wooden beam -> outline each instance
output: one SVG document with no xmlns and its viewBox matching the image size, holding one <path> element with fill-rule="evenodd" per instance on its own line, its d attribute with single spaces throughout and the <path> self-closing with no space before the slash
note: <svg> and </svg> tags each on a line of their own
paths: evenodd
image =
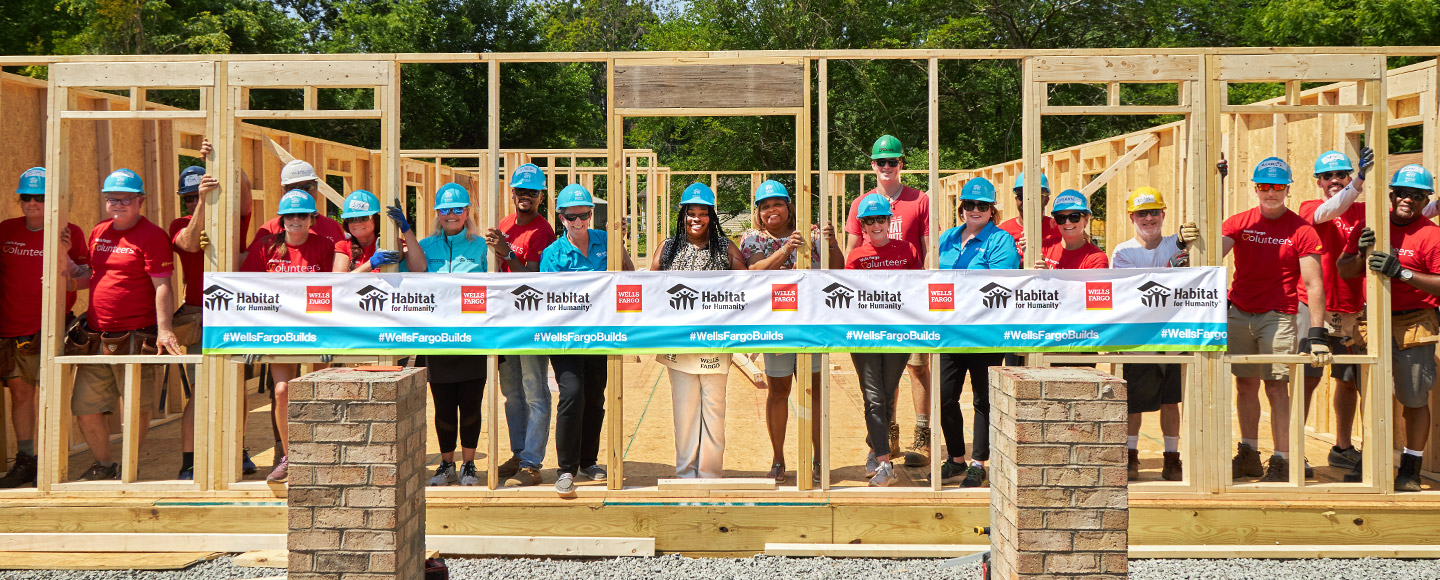
<svg viewBox="0 0 1440 580">
<path fill-rule="evenodd" d="M 1042 114 L 1049 115 L 1181 115 L 1190 113 L 1188 107 L 1168 105 L 1127 105 L 1055 106 L 1047 105 L 1041 108 Z"/>
<path fill-rule="evenodd" d="M 559 557 L 649 557 L 655 555 L 655 537 L 582 537 L 426 535 L 426 547 L 448 555 L 554 556 Z"/>
<path fill-rule="evenodd" d="M 288 151 L 288 150 L 281 146 L 267 135 L 264 139 L 266 145 L 270 151 L 280 158 L 283 165 L 297 158 Z M 344 197 L 337 192 L 322 179 L 316 181 L 323 196 L 338 207 L 343 207 Z M 323 173 L 323 162 L 321 167 L 317 167 L 317 173 Z"/>
<path fill-rule="evenodd" d="M 207 111 L 169 110 L 83 110 L 75 111 L 63 111 L 60 116 L 65 119 L 100 120 L 166 120 L 189 119 L 206 119 Z"/>
<path fill-rule="evenodd" d="M 148 425 L 142 425 L 142 389 L 149 389 L 154 387 L 142 381 L 142 364 L 123 364 L 124 378 L 122 387 L 123 397 L 123 422 L 121 479 L 122 483 L 130 483 L 137 480 L 139 463 L 139 448 L 143 430 L 148 428 Z"/>
<path fill-rule="evenodd" d="M 1388 558 L 1431 559 L 1440 557 L 1440 546 L 1435 545 L 1354 544 L 1350 545 L 1135 545 L 1129 546 L 1129 559 L 1183 558 L 1188 559 L 1224 559 L 1243 558 L 1266 559 L 1331 558 L 1355 559 L 1362 558 Z"/>
<path fill-rule="evenodd" d="M 793 116 L 801 113 L 800 107 L 737 107 L 731 108 L 707 107 L 661 108 L 656 107 L 640 108 L 622 108 L 616 110 L 617 114 L 627 117 L 692 117 L 715 116 Z"/>
<path fill-rule="evenodd" d="M 829 219 L 833 225 L 836 220 L 830 217 L 835 209 L 831 200 L 828 138 L 829 134 L 828 86 L 828 60 L 822 57 L 818 61 L 818 107 L 819 125 L 817 137 L 818 141 L 818 160 L 819 216 L 823 219 Z M 820 489 L 828 491 L 830 487 L 830 443 L 828 437 L 830 433 L 830 372 L 820 372 L 820 383 L 812 386 L 819 391 L 820 406 L 817 419 L 820 423 L 820 447 L 817 451 L 819 460 L 820 478 Z M 830 245 L 822 242 L 819 257 L 821 269 L 830 269 Z M 828 369 L 829 354 L 822 354 L 822 369 Z M 843 222 L 838 228 L 843 232 Z"/>
<path fill-rule="evenodd" d="M 1384 57 L 1379 55 L 1355 54 L 1313 54 L 1305 55 L 1277 54 L 1253 55 L 1218 55 L 1213 78 L 1230 82 L 1288 82 L 1294 80 L 1319 81 L 1334 81 L 1382 78 L 1386 70 Z"/>
<path fill-rule="evenodd" d="M 786 64 L 709 64 L 635 65 L 617 62 L 615 74 L 616 86 L 616 106 L 621 109 L 715 108 L 802 107 L 801 84 L 809 82 L 803 75 L 806 67 L 802 63 Z"/>
<path fill-rule="evenodd" d="M 48 77 L 55 87 L 120 89 L 138 86 L 157 88 L 198 88 L 214 84 L 214 64 L 208 60 L 185 62 L 120 62 L 64 63 L 51 65 L 48 69 Z"/>
<path fill-rule="evenodd" d="M 1141 156 L 1145 154 L 1155 145 L 1159 142 L 1159 137 L 1152 133 L 1133 147 L 1082 188 L 1081 193 L 1087 197 L 1108 183 L 1110 179 L 1123 170 Z"/>
<path fill-rule="evenodd" d="M 657 489 L 664 491 L 697 490 L 777 490 L 777 484 L 773 479 L 761 477 L 759 478 L 660 478 L 657 483 Z"/>
<path fill-rule="evenodd" d="M 1199 56 L 1138 56 L 1047 56 L 1035 58 L 1033 62 L 1036 68 L 1035 80 L 1046 82 L 1081 83 L 1112 82 L 1177 82 L 1198 79 Z"/>
<path fill-rule="evenodd" d="M 952 544 L 814 544 L 766 543 L 763 554 L 770 556 L 848 558 L 954 558 L 987 551 L 992 547 L 988 544 L 976 544 L 970 545 Z"/>
<path fill-rule="evenodd" d="M 384 118 L 384 111 L 377 109 L 328 109 L 324 110 L 236 110 L 234 116 L 238 119 L 379 119 Z"/>
<path fill-rule="evenodd" d="M 481 202 L 483 217 L 477 216 L 484 228 L 497 228 L 500 217 L 498 213 L 502 197 L 499 190 L 500 184 L 498 175 L 500 159 L 500 63 L 491 61 L 487 68 L 487 136 L 488 150 L 484 164 L 486 168 L 483 181 L 483 190 L 476 192 L 476 200 Z M 499 390 L 499 356 L 489 355 L 487 359 L 487 379 L 485 387 L 485 399 L 484 420 L 488 424 L 487 489 L 496 490 L 502 482 L 498 474 L 499 458 L 499 429 L 500 415 L 498 398 Z M 498 260 L 487 259 L 488 272 L 500 272 Z"/>
<path fill-rule="evenodd" d="M 76 558 L 73 552 L 0 552 L 0 570 L 89 570 L 93 571 L 108 570 L 182 570 L 198 563 L 211 560 L 221 555 L 217 552 L 135 552 L 113 553 L 91 553 L 82 558 Z"/>
<path fill-rule="evenodd" d="M 0 536 L 0 550 L 22 552 L 194 552 L 273 552 L 286 550 L 286 535 L 245 533 L 235 534 L 213 533 L 184 534 L 170 533 L 17 533 Z M 654 556 L 655 538 L 442 535 L 426 534 L 426 547 L 444 554 L 473 555 L 611 557 Z"/>
<path fill-rule="evenodd" d="M 387 85 L 391 82 L 390 75 L 390 63 L 378 59 L 370 61 L 314 60 L 292 62 L 280 62 L 272 60 L 249 62 L 232 62 L 228 63 L 229 81 L 232 86 L 274 88 L 337 87 L 375 87 Z"/>
</svg>

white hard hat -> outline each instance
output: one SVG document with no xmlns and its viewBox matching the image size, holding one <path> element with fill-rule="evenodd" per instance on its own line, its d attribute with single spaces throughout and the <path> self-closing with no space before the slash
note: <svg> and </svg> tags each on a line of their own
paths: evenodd
<svg viewBox="0 0 1440 580">
<path fill-rule="evenodd" d="M 307 181 L 318 181 L 319 179 L 312 165 L 305 161 L 296 159 L 289 162 L 282 168 L 281 175 L 281 185 L 286 186 Z"/>
</svg>

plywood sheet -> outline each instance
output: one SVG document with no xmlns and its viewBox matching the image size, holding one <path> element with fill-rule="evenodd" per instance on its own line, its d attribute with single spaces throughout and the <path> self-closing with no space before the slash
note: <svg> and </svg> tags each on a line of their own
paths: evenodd
<svg viewBox="0 0 1440 580">
<path fill-rule="evenodd" d="M 802 94 L 804 87 L 803 64 L 718 64 L 714 65 L 617 65 L 615 73 L 615 103 L 618 108 L 733 108 L 756 107 L 796 107 L 804 105 Z"/>
</svg>

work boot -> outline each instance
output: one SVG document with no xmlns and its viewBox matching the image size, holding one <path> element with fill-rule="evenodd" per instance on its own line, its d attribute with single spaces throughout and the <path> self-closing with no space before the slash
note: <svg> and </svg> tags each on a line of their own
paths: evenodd
<svg viewBox="0 0 1440 580">
<path fill-rule="evenodd" d="M 913 440 L 910 451 L 904 454 L 906 467 L 921 467 L 928 466 L 930 462 L 930 447 L 931 431 L 929 427 L 924 427 L 916 426 Z"/>
<path fill-rule="evenodd" d="M 1238 479 L 1250 477 L 1259 477 L 1263 475 L 1264 471 L 1258 451 L 1244 443 L 1238 445 L 1238 452 L 1232 460 L 1232 479 Z"/>
<path fill-rule="evenodd" d="M 121 478 L 120 471 L 120 464 L 117 462 L 107 466 L 96 460 L 89 469 L 80 476 L 79 481 L 117 480 Z"/>
<path fill-rule="evenodd" d="M 1272 455 L 1268 462 L 1264 475 L 1260 481 L 1265 482 L 1289 482 L 1289 473 L 1288 460 L 1277 455 Z"/>
<path fill-rule="evenodd" d="M 1401 463 L 1394 482 L 1395 492 L 1417 492 L 1422 490 L 1419 473 L 1422 457 L 1406 453 L 1401 455 Z"/>
<path fill-rule="evenodd" d="M 1363 463 L 1357 462 L 1343 477 L 1343 481 L 1349 483 L 1363 483 Z"/>
<path fill-rule="evenodd" d="M 1316 476 L 1313 468 L 1309 463 L 1306 458 L 1304 468 L 1304 477 L 1307 479 L 1312 479 Z"/>
<path fill-rule="evenodd" d="M 1164 457 L 1162 471 L 1162 479 L 1168 481 L 1180 481 L 1183 479 L 1182 464 L 1179 452 L 1165 452 Z"/>
<path fill-rule="evenodd" d="M 520 460 L 518 455 L 513 455 L 510 459 L 498 466 L 497 471 L 497 475 L 502 482 L 507 479 L 516 475 L 519 470 Z"/>
<path fill-rule="evenodd" d="M 10 470 L 0 481 L 0 489 L 7 489 L 21 487 L 31 487 L 35 486 L 37 474 L 37 460 L 35 456 L 17 452 L 17 456 Z"/>
<path fill-rule="evenodd" d="M 1127 475 L 1128 481 L 1137 481 L 1140 477 L 1140 462 L 1138 456 L 1138 449 L 1128 449 Z"/>
<path fill-rule="evenodd" d="M 1343 450 L 1337 446 L 1332 446 L 1328 456 L 1328 462 L 1329 466 L 1343 469 L 1350 469 L 1359 464 L 1362 459 L 1361 451 L 1352 446 Z"/>
<path fill-rule="evenodd" d="M 534 486 L 539 485 L 542 481 L 542 476 L 536 467 L 526 467 L 519 470 L 514 477 L 521 486 Z"/>
</svg>

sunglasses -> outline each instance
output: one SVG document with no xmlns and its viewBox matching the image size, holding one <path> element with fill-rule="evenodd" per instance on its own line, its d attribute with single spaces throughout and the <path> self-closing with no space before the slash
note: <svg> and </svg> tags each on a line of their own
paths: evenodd
<svg viewBox="0 0 1440 580">
<path fill-rule="evenodd" d="M 993 209 L 993 204 L 986 202 L 971 200 L 964 200 L 961 204 L 962 211 L 989 211 Z"/>
<path fill-rule="evenodd" d="M 1408 187 L 1393 187 L 1391 190 L 1391 195 L 1397 198 L 1407 198 L 1419 201 L 1424 201 L 1428 199 L 1430 192 L 1425 190 Z"/>
<path fill-rule="evenodd" d="M 44 194 L 19 194 L 19 199 L 21 203 L 36 202 L 44 203 Z"/>
<path fill-rule="evenodd" d="M 592 212 L 583 212 L 585 213 L 576 214 L 562 213 L 561 216 L 568 222 L 572 222 L 578 220 L 589 220 L 592 216 Z"/>
<path fill-rule="evenodd" d="M 355 224 L 367 222 L 372 221 L 372 216 L 364 216 L 362 217 L 358 217 L 344 218 L 344 222 L 347 224 Z"/>
<path fill-rule="evenodd" d="M 1081 212 L 1075 212 L 1077 213 L 1063 214 L 1053 214 L 1053 217 L 1058 224 L 1073 223 L 1080 223 L 1085 214 Z"/>
<path fill-rule="evenodd" d="M 540 192 L 539 190 L 528 189 L 524 188 L 513 188 L 513 195 L 520 197 L 529 197 L 533 198 L 538 196 Z"/>
<path fill-rule="evenodd" d="M 1326 181 L 1348 178 L 1350 176 L 1350 172 L 1346 171 L 1332 171 L 1316 174 L 1316 176 L 1319 180 Z"/>
<path fill-rule="evenodd" d="M 896 158 L 890 158 L 886 159 L 882 159 L 874 160 L 874 162 L 877 166 L 884 167 L 895 167 L 899 166 L 900 160 Z"/>
<path fill-rule="evenodd" d="M 132 196 L 134 197 L 122 198 L 105 198 L 105 202 L 109 205 L 126 206 L 130 206 L 140 196 Z"/>
<path fill-rule="evenodd" d="M 1289 185 L 1281 184 L 1256 183 L 1255 187 L 1257 191 L 1281 191 L 1287 189 Z"/>
<path fill-rule="evenodd" d="M 282 221 L 289 221 L 293 220 L 298 221 L 304 220 L 309 218 L 314 214 L 302 213 L 291 213 L 289 214 L 282 214 L 281 217 Z"/>
<path fill-rule="evenodd" d="M 199 196 L 197 195 L 187 195 L 181 197 L 182 203 L 185 204 L 189 204 L 198 202 Z"/>
<path fill-rule="evenodd" d="M 460 215 L 464 212 L 465 208 L 463 207 L 457 207 L 453 208 L 437 209 L 437 213 L 441 215 Z"/>
<path fill-rule="evenodd" d="M 1153 217 L 1162 217 L 1164 212 L 1162 209 L 1148 209 L 1146 210 L 1138 210 L 1132 213 L 1132 215 L 1142 218 Z"/>
<path fill-rule="evenodd" d="M 890 216 L 869 216 L 859 219 L 863 225 L 871 225 L 884 223 L 888 223 L 891 219 Z"/>
</svg>

